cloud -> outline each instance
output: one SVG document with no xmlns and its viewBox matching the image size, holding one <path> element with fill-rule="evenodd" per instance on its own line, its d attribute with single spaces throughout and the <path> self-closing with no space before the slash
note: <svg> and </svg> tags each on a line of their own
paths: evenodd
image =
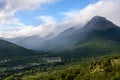
<svg viewBox="0 0 120 80">
<path fill-rule="evenodd" d="M 65 19 L 71 19 L 73 22 L 78 23 L 78 22 L 84 24 L 90 19 L 94 16 L 96 15 L 103 16 L 110 20 L 116 24 L 120 26 L 120 15 L 119 17 L 120 9 L 120 4 L 119 6 L 120 0 L 102 0 L 98 1 L 98 2 L 93 4 L 89 4 L 88 6 L 83 9 L 79 11 L 72 11 L 74 10 L 66 12 L 63 12 L 61 13 L 65 15 Z"/>
<path fill-rule="evenodd" d="M 15 13 L 16 12 L 22 10 L 33 10 L 44 4 L 47 4 L 52 3 L 58 1 L 56 0 L 0 0 L 0 24 L 6 24 L 11 22 L 12 18 L 12 17 Z"/>
<path fill-rule="evenodd" d="M 17 24 L 0 25 L 0 26 L 4 26 L 2 27 L 0 27 L 0 37 L 9 38 L 22 37 L 26 37 L 35 35 L 39 35 L 40 37 L 44 37 L 52 33 L 53 35 L 54 33 L 54 36 L 58 34 L 66 29 L 68 29 L 68 28 L 73 26 L 73 23 L 67 20 L 66 21 L 62 21 L 57 23 L 55 19 L 51 16 L 41 16 L 37 17 L 37 18 L 44 23 L 41 24 L 36 26 L 31 25 L 27 26 L 29 25 L 25 25 L 18 20 L 15 21 L 17 22 L 13 22 Z M 14 26 L 16 27 L 13 27 Z"/>
<path fill-rule="evenodd" d="M 50 32 L 52 29 L 52 27 L 54 23 L 53 18 L 49 16 L 41 16 L 41 20 L 42 20 L 45 22 L 41 25 L 36 26 L 28 25 L 23 24 L 25 23 L 20 22 L 20 20 L 16 18 L 13 18 L 14 14 L 19 11 L 22 10 L 32 10 L 32 11 L 38 8 L 38 7 L 42 7 L 43 4 L 49 4 L 53 3 L 57 1 L 60 1 L 58 0 L 0 0 L 0 37 L 12 38 L 16 37 L 25 36 L 29 36 L 38 34 L 42 34 L 40 35 L 43 36 Z M 48 26 L 52 26 L 48 28 L 45 27 Z"/>
<path fill-rule="evenodd" d="M 5 1 L 1 0 L 0 1 L 0 10 L 4 8 L 6 5 L 6 1 L 4 0 Z"/>
<path fill-rule="evenodd" d="M 42 37 L 46 36 L 52 32 L 55 31 L 56 27 L 56 23 L 54 22 L 50 23 L 46 23 L 36 26 L 29 25 L 31 26 L 24 25 L 21 23 L 18 24 L 23 25 L 23 27 L 19 26 L 15 27 L 11 27 L 9 26 L 6 28 L 2 27 L 1 29 L 0 27 L 0 37 L 9 38 L 22 37 L 26 37 L 36 35 L 38 35 Z"/>
<path fill-rule="evenodd" d="M 10 21 L 17 23 L 14 25 L 18 27 L 12 28 L 10 28 L 6 30 L 6 28 L 4 28 L 0 29 L 0 37 L 7 37 L 12 38 L 22 36 L 41 35 L 39 36 L 43 37 L 51 33 L 58 34 L 66 29 L 70 28 L 70 27 L 78 25 L 78 24 L 83 25 L 88 21 L 94 16 L 98 15 L 103 16 L 110 20 L 116 24 L 120 26 L 120 15 L 119 17 L 120 9 L 120 4 L 119 6 L 120 0 L 99 0 L 99 1 L 93 4 L 90 4 L 81 10 L 73 10 L 65 12 L 61 12 L 63 13 L 61 14 L 65 16 L 62 21 L 58 22 L 56 22 L 56 19 L 54 17 L 50 16 L 42 16 L 36 17 L 41 21 L 44 23 L 37 26 L 27 25 L 25 25 L 18 20 L 20 19 L 13 19 L 11 20 Z M 0 4 L 0 20 L 2 16 L 5 20 L 6 15 L 7 15 L 6 20 L 10 20 L 7 18 L 9 18 L 11 19 L 11 15 L 13 15 L 17 10 L 28 9 L 34 9 L 40 5 L 37 4 L 41 4 L 53 2 L 55 1 L 53 0 L 24 0 L 22 3 L 22 0 L 5 0 L 8 2 L 3 2 L 4 4 Z M 10 12 L 9 14 L 6 14 L 3 13 L 8 11 L 6 10 L 10 10 Z M 5 6 L 11 6 L 10 9 L 9 9 Z M 9 3 L 9 5 L 4 5 L 6 4 L 4 3 Z M 3 5 L 4 7 L 5 10 L 3 10 Z M 3 0 L 1 1 L 6 1 L 4 0 Z M 30 2 L 28 3 L 27 1 L 28 1 Z M 13 25 L 14 24 L 10 25 L 13 26 Z M 12 6 L 10 5 L 13 4 Z M 17 4 L 14 4 L 15 3 Z M 20 25 L 17 25 L 18 24 Z M 24 27 L 21 27 L 22 26 Z"/>
<path fill-rule="evenodd" d="M 39 17 L 35 17 L 40 20 L 44 23 L 55 23 L 56 21 L 56 19 L 51 16 L 37 16 Z"/>
<path fill-rule="evenodd" d="M 25 1 L 21 0 L 8 0 L 8 4 L 9 3 L 12 10 L 16 10 L 29 9 L 34 9 L 44 4 L 48 4 L 56 1 L 57 0 L 23 0 Z"/>
</svg>

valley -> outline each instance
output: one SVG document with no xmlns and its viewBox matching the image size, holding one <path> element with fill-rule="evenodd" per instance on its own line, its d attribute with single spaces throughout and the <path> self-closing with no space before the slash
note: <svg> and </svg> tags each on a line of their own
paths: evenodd
<svg viewBox="0 0 120 80">
<path fill-rule="evenodd" d="M 16 39 L 12 39 L 2 38 L 0 41 L 0 80 L 98 80 L 97 78 L 99 77 L 99 80 L 103 80 L 103 79 L 108 80 L 119 80 L 120 78 L 119 74 L 120 66 L 120 37 L 118 37 L 120 34 L 120 27 L 119 27 L 104 17 L 98 16 L 94 16 L 91 20 L 86 23 L 82 28 L 76 28 L 76 26 L 73 27 L 62 32 L 56 36 L 53 37 L 40 42 L 39 38 L 33 37 L 37 40 L 29 44 L 29 42 L 33 39 L 27 38 L 17 38 L 18 43 L 17 44 Z M 29 50 L 26 46 L 22 45 L 25 43 L 30 45 L 32 46 Z M 34 43 L 38 43 L 37 47 L 31 45 Z"/>
</svg>

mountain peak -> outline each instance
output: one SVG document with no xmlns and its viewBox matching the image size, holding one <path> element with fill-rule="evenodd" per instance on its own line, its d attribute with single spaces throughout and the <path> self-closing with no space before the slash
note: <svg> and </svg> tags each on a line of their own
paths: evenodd
<svg viewBox="0 0 120 80">
<path fill-rule="evenodd" d="M 108 20 L 104 17 L 98 16 L 94 16 L 83 28 L 88 31 L 89 29 L 89 31 L 94 30 L 106 30 L 110 28 L 117 27 L 117 26 L 112 23 L 112 22 Z"/>
<path fill-rule="evenodd" d="M 98 16 L 94 16 L 91 20 L 92 21 L 97 22 L 100 21 L 98 22 L 103 21 L 109 21 L 104 17 Z"/>
</svg>

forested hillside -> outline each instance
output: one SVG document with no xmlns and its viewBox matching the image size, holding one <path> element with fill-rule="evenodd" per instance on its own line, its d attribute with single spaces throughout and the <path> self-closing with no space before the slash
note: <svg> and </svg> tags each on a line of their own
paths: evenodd
<svg viewBox="0 0 120 80">
<path fill-rule="evenodd" d="M 3 80 L 120 80 L 120 55 L 115 55 L 117 56 L 112 56 L 102 57 L 98 59 L 97 57 L 97 59 L 93 59 L 92 61 L 81 63 L 83 62 L 73 62 L 66 64 L 62 65 L 64 64 L 59 65 L 57 64 L 59 66 L 55 66 L 55 63 L 54 66 L 49 67 L 49 66 L 44 67 L 44 69 L 40 70 L 36 69 L 38 70 L 34 69 L 29 71 L 23 72 L 16 74 L 14 74 L 10 76 Z"/>
</svg>

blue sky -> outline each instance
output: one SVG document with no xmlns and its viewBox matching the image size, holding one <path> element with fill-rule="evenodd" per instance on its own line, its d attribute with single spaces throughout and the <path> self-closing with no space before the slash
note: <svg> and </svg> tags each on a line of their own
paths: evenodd
<svg viewBox="0 0 120 80">
<path fill-rule="evenodd" d="M 56 18 L 57 21 L 61 21 L 59 20 L 63 19 L 64 15 L 63 15 L 59 13 L 73 10 L 78 10 L 82 9 L 88 5 L 88 4 L 92 4 L 98 1 L 99 0 L 63 0 L 50 4 L 44 4 L 36 9 L 34 10 L 23 10 L 19 11 L 14 14 L 14 18 L 18 18 L 20 21 L 26 25 L 34 25 L 34 26 L 38 25 L 42 23 L 39 19 L 36 19 L 37 16 L 51 16 L 55 18 Z"/>
</svg>

